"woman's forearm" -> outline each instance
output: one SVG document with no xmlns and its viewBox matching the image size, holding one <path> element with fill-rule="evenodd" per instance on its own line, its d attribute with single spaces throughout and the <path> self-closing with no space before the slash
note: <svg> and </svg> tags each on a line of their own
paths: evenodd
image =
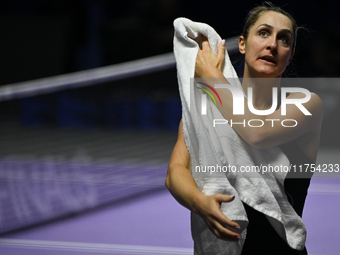
<svg viewBox="0 0 340 255">
<path fill-rule="evenodd" d="M 209 229 L 219 238 L 224 240 L 235 241 L 239 240 L 242 236 L 237 232 L 240 228 L 238 223 L 230 220 L 220 211 L 221 203 L 226 202 L 233 202 L 234 196 L 218 194 L 207 196 L 202 193 L 198 188 L 188 169 L 179 164 L 174 164 L 169 166 L 166 181 L 166 185 L 171 193 L 178 202 L 193 212 L 201 216 L 206 223 Z"/>
<path fill-rule="evenodd" d="M 206 38 L 202 43 L 202 50 L 198 51 L 195 68 L 195 77 L 203 79 L 203 82 L 215 88 L 221 99 L 222 104 L 217 103 L 218 108 L 231 127 L 248 143 L 253 146 L 259 148 L 266 148 L 279 145 L 295 139 L 306 133 L 319 132 L 322 118 L 322 103 L 320 99 L 317 95 L 312 93 L 308 102 L 304 102 L 303 106 L 310 114 L 306 114 L 299 109 L 295 104 L 289 103 L 286 107 L 286 112 L 281 114 L 281 108 L 273 111 L 269 110 L 270 114 L 260 115 L 251 111 L 248 107 L 248 102 L 247 98 L 243 98 L 243 112 L 233 115 L 233 95 L 228 89 L 220 88 L 216 88 L 214 84 L 230 84 L 223 75 L 221 65 L 224 61 L 225 47 L 221 43 L 218 47 L 218 52 L 217 56 L 213 54 Z M 253 80 L 246 80 L 247 84 L 243 83 L 244 87 L 256 89 L 257 96 L 262 94 L 262 99 L 272 96 L 271 88 L 279 88 L 280 79 L 261 80 L 262 84 L 258 84 L 259 81 Z M 257 100 L 257 107 L 252 107 L 260 110 L 264 110 L 271 109 L 271 100 Z M 301 93 L 291 93 L 288 98 L 297 101 L 304 101 L 305 94 Z M 254 103 L 249 101 L 252 105 Z"/>
<path fill-rule="evenodd" d="M 320 99 L 316 94 L 312 93 L 310 100 L 302 105 L 312 114 L 307 116 L 294 104 L 288 104 L 286 107 L 286 115 L 281 115 L 281 107 L 270 114 L 266 115 L 258 115 L 249 110 L 247 98 L 243 98 L 243 114 L 238 115 L 233 113 L 233 95 L 229 89 L 221 88 L 216 88 L 215 84 L 230 84 L 226 79 L 221 77 L 222 75 L 217 69 L 214 76 L 212 72 L 208 77 L 215 77 L 215 79 L 203 79 L 204 82 L 215 88 L 221 99 L 222 104 L 218 103 L 216 104 L 222 115 L 227 120 L 229 124 L 246 142 L 255 147 L 260 148 L 266 148 L 280 145 L 295 139 L 308 132 L 315 132 L 319 130 L 322 118 L 322 103 Z M 289 96 L 289 100 L 303 100 L 305 96 L 303 93 L 294 93 Z"/>
<path fill-rule="evenodd" d="M 249 111 L 246 98 L 244 98 L 244 106 L 243 104 L 244 114 L 242 115 L 233 115 L 233 95 L 229 89 L 221 88 L 216 88 L 216 84 L 230 84 L 220 71 L 216 68 L 211 68 L 206 70 L 204 74 L 205 77 L 211 77 L 209 78 L 200 78 L 200 82 L 207 84 L 214 88 L 217 92 L 221 99 L 222 105 L 219 103 L 216 104 L 218 108 L 223 116 L 228 122 L 243 139 L 250 144 L 253 145 L 257 138 L 266 128 L 266 126 L 260 128 L 252 127 L 247 126 L 249 125 L 238 124 L 232 125 L 232 123 L 246 123 L 252 119 L 261 119 L 265 126 L 269 124 L 265 121 L 266 116 L 260 116 L 256 115 Z"/>
<path fill-rule="evenodd" d="M 204 195 L 198 188 L 195 181 L 192 177 L 189 170 L 180 164 L 170 164 L 168 168 L 168 173 L 166 179 L 166 185 L 168 189 L 175 199 L 182 205 L 193 212 L 198 213 L 196 205 L 197 205 Z"/>
</svg>

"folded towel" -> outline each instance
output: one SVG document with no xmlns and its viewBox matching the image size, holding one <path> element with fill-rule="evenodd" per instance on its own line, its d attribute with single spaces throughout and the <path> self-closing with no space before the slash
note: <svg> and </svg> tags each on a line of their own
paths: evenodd
<svg viewBox="0 0 340 255">
<path fill-rule="evenodd" d="M 241 227 L 240 233 L 242 237 L 239 242 L 222 241 L 214 236 L 200 217 L 192 213 L 191 220 L 195 254 L 241 254 L 242 247 L 246 237 L 246 229 L 248 221 L 242 202 L 265 214 L 279 235 L 294 249 L 302 250 L 305 244 L 306 230 L 303 221 L 296 213 L 288 201 L 284 191 L 283 184 L 286 175 L 284 171 L 264 174 L 260 173 L 220 172 L 214 174 L 198 172 L 196 166 L 235 166 L 238 170 L 242 166 L 289 166 L 289 161 L 280 148 L 276 147 L 265 149 L 256 149 L 247 143 L 228 125 L 217 125 L 213 127 L 213 119 L 225 119 L 212 101 L 207 99 L 207 115 L 201 115 L 196 106 L 200 104 L 202 90 L 194 89 L 195 62 L 201 39 L 201 34 L 207 37 L 213 53 L 217 55 L 217 47 L 221 40 L 220 36 L 209 25 L 192 21 L 185 18 L 179 18 L 174 21 L 175 34 L 174 39 L 174 48 L 178 77 L 179 89 L 182 105 L 182 111 L 183 131 L 186 144 L 190 154 L 192 175 L 196 182 L 199 189 L 206 195 L 220 194 L 235 195 L 234 201 L 227 203 L 222 203 L 221 210 L 228 218 L 239 223 Z M 229 82 L 243 91 L 234 69 L 226 51 L 223 73 Z"/>
</svg>

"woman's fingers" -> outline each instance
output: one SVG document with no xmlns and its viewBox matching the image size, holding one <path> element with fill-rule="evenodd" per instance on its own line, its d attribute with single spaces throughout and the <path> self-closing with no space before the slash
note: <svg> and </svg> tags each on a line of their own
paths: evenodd
<svg viewBox="0 0 340 255">
<path fill-rule="evenodd" d="M 241 228 L 240 227 L 236 222 L 232 221 L 225 216 L 220 209 L 221 203 L 225 202 L 229 202 L 233 201 L 235 197 L 233 196 L 218 194 L 215 195 L 211 196 L 211 197 L 214 201 L 213 205 L 211 209 L 210 214 L 208 217 L 211 224 L 210 228 L 215 235 L 219 238 L 223 239 L 224 240 L 237 240 L 242 237 L 241 236 L 241 235 L 233 231 L 233 229 L 237 230 Z"/>
<path fill-rule="evenodd" d="M 220 203 L 225 202 L 230 202 L 234 200 L 235 196 L 226 195 L 220 194 L 215 194 L 217 195 L 212 195 L 215 197 L 216 201 Z"/>
<path fill-rule="evenodd" d="M 220 208 L 221 207 L 221 203 L 230 202 L 234 201 L 234 196 L 225 195 L 219 194 L 208 196 L 202 196 L 202 199 L 198 200 L 197 204 L 197 211 L 205 221 L 208 227 L 214 234 L 216 236 L 221 239 L 226 240 L 233 240 L 235 241 L 241 238 L 240 231 L 240 226 L 236 222 L 232 221 L 225 216 L 222 212 Z"/>
<path fill-rule="evenodd" d="M 218 66 L 219 70 L 222 71 L 224 63 L 225 57 L 225 40 L 223 39 L 218 46 L 218 54 L 217 52 Z"/>
<path fill-rule="evenodd" d="M 235 241 L 241 238 L 241 235 L 229 229 L 222 225 L 218 219 L 216 219 L 213 217 L 208 220 L 208 224 L 207 224 L 209 228 L 214 234 L 217 237 L 224 240 L 228 240 Z"/>
<path fill-rule="evenodd" d="M 231 202 L 236 197 L 232 196 L 219 194 L 215 194 L 217 195 L 214 195 L 215 200 L 218 204 L 218 209 L 220 210 L 216 210 L 215 213 L 214 217 L 220 222 L 220 224 L 226 227 L 228 226 L 229 227 L 237 229 L 240 229 L 240 227 L 236 222 L 232 221 L 225 216 L 220 209 L 221 203 L 226 202 Z"/>
<path fill-rule="evenodd" d="M 224 65 L 225 55 L 225 40 L 222 40 L 218 46 L 217 52 L 217 56 L 215 56 L 212 52 L 208 39 L 203 35 L 201 35 L 202 39 L 202 48 L 199 52 L 200 57 L 202 54 L 206 56 L 203 58 L 209 58 L 211 62 L 212 60 L 213 66 L 217 67 L 221 72 L 222 70 Z"/>
<path fill-rule="evenodd" d="M 233 230 L 228 229 L 223 226 L 218 222 L 215 225 L 217 230 L 219 234 L 219 238 L 226 240 L 237 240 L 241 238 L 241 235 L 237 233 L 232 231 Z"/>
<path fill-rule="evenodd" d="M 210 45 L 208 40 L 207 37 L 206 37 L 203 35 L 201 35 L 202 39 L 202 50 L 206 50 L 211 51 Z"/>
<path fill-rule="evenodd" d="M 225 39 L 224 39 L 219 43 L 218 48 L 218 57 L 220 55 L 224 56 L 225 50 Z"/>
</svg>

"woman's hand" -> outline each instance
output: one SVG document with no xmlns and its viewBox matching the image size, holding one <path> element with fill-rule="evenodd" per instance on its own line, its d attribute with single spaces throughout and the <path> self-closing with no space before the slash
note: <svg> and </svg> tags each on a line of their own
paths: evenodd
<svg viewBox="0 0 340 255">
<path fill-rule="evenodd" d="M 222 69 L 224 65 L 225 55 L 225 40 L 222 40 L 218 47 L 218 51 L 217 56 L 213 53 L 210 47 L 208 40 L 205 36 L 202 35 L 202 43 L 201 47 L 198 52 L 196 60 L 195 71 L 195 77 L 198 78 L 214 78 L 219 77 L 222 73 Z"/>
<path fill-rule="evenodd" d="M 204 220 L 210 230 L 216 237 L 223 240 L 232 241 L 238 241 L 241 235 L 232 231 L 233 229 L 237 230 L 241 228 L 237 223 L 232 221 L 225 216 L 220 209 L 221 203 L 226 202 L 230 202 L 234 200 L 234 196 L 224 195 L 220 194 L 210 196 L 202 195 L 196 203 L 196 211 Z"/>
<path fill-rule="evenodd" d="M 165 183 L 170 192 L 179 203 L 202 217 L 211 231 L 220 239 L 237 241 L 240 235 L 232 231 L 236 230 L 240 227 L 237 223 L 230 220 L 220 211 L 221 203 L 233 201 L 234 197 L 220 194 L 209 196 L 204 195 L 198 188 L 195 181 L 192 177 L 190 171 L 190 155 L 185 143 L 183 132 L 183 125 L 181 120 L 179 127 L 178 139 L 172 153 L 169 164 L 168 171 Z"/>
</svg>

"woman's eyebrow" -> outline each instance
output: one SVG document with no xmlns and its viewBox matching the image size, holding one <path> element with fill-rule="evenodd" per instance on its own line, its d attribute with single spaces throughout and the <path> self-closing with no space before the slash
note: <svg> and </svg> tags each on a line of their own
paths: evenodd
<svg viewBox="0 0 340 255">
<path fill-rule="evenodd" d="M 272 28 L 274 27 L 268 24 L 264 23 L 265 24 L 261 24 L 256 28 L 262 27 L 260 26 L 264 26 L 270 29 L 274 29 Z M 293 35 L 291 31 L 292 30 L 287 29 L 283 29 L 280 31 L 285 32 L 289 33 L 292 37 Z"/>
</svg>

